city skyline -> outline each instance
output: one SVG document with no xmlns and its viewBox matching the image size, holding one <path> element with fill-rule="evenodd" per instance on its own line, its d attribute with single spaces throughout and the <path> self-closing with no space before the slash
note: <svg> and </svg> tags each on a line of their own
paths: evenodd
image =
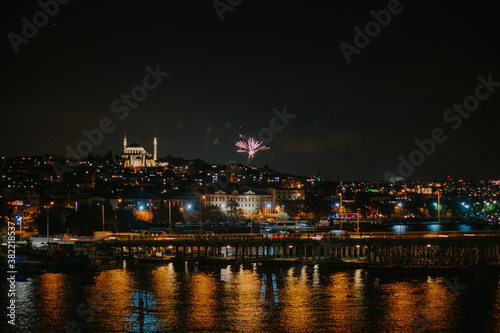
<svg viewBox="0 0 500 333">
<path fill-rule="evenodd" d="M 152 148 L 152 132 L 157 131 L 159 158 L 169 155 L 226 165 L 230 162 L 247 163 L 247 157 L 237 153 L 235 143 L 245 137 L 260 139 L 270 149 L 257 154 L 251 163 L 291 174 L 314 175 L 320 170 L 323 178 L 383 180 L 390 174 L 411 179 L 444 179 L 449 175 L 454 178 L 497 179 L 495 142 L 498 119 L 500 68 L 495 59 L 498 3 L 488 2 L 474 6 L 434 4 L 432 8 L 416 2 L 379 1 L 367 4 L 338 3 L 334 11 L 320 6 L 304 8 L 294 3 L 262 5 L 244 2 L 228 7 L 217 7 L 213 1 L 195 6 L 181 3 L 149 5 L 126 2 L 119 5 L 70 2 L 44 9 L 37 3 L 10 4 L 4 15 L 4 97 L 0 103 L 4 111 L 1 141 L 16 143 L 3 146 L 1 156 L 25 156 L 45 154 L 67 155 L 69 147 L 76 149 L 87 133 L 99 128 L 103 137 L 91 146 L 94 154 L 120 153 L 123 134 L 126 130 L 131 142 L 137 141 L 148 150 Z M 33 24 L 34 19 L 41 19 L 32 35 L 24 25 Z M 46 21 L 38 12 L 48 12 Z M 402 168 L 400 156 L 408 162 Z"/>
</svg>

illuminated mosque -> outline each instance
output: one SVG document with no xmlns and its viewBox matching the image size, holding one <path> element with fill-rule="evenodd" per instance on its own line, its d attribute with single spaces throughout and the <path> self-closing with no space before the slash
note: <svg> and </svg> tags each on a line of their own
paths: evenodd
<svg viewBox="0 0 500 333">
<path fill-rule="evenodd" d="M 145 150 L 146 149 L 137 142 L 127 145 L 127 139 L 125 131 L 123 142 L 123 151 L 120 157 L 124 160 L 124 166 L 127 167 L 139 168 L 144 167 L 149 167 L 162 166 L 167 163 L 159 163 L 157 156 L 157 143 L 156 132 L 153 140 L 154 149 L 152 155 Z"/>
</svg>

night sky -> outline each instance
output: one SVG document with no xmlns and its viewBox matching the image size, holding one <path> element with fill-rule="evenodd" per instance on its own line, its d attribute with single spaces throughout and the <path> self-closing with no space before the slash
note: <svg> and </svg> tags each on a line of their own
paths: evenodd
<svg viewBox="0 0 500 333">
<path fill-rule="evenodd" d="M 369 44 L 352 55 L 348 64 L 339 44 L 344 42 L 354 46 L 355 26 L 365 31 L 365 24 L 374 20 L 369 11 L 386 10 L 392 1 L 334 1 L 326 2 L 286 1 L 244 1 L 224 13 L 222 22 L 211 0 L 203 1 L 72 1 L 59 7 L 59 11 L 15 52 L 9 37 L 10 32 L 22 37 L 23 15 L 31 22 L 41 7 L 35 2 L 11 1 L 2 11 L 3 44 L 0 152 L 2 156 L 27 156 L 47 153 L 65 155 L 67 145 L 75 149 L 84 136 L 81 131 L 98 128 L 101 119 L 110 118 L 114 127 L 92 151 L 97 154 L 121 153 L 124 130 L 130 143 L 137 141 L 152 153 L 153 133 L 157 132 L 159 156 L 173 155 L 191 159 L 200 158 L 210 163 L 247 162 L 246 157 L 236 153 L 235 143 L 242 135 L 258 137 L 258 133 L 269 133 L 275 109 L 282 113 L 285 106 L 290 118 L 275 122 L 272 127 L 281 129 L 265 144 L 272 148 L 259 153 L 249 164 L 269 167 L 288 173 L 315 175 L 320 171 L 324 179 L 383 179 L 386 170 L 398 175 L 399 155 L 407 159 L 417 147 L 414 141 L 428 139 L 434 129 L 441 128 L 447 138 L 408 175 L 408 179 L 478 178 L 499 179 L 498 127 L 500 122 L 500 87 L 479 102 L 479 107 L 460 122 L 442 119 L 446 111 L 475 93 L 479 76 L 500 82 L 499 48 L 500 4 L 496 1 L 445 4 L 421 1 L 402 1 L 388 24 L 370 38 Z M 113 111 L 111 103 L 144 82 L 148 65 L 153 71 L 159 63 L 160 71 L 170 73 L 127 114 Z M 480 91 L 484 95 L 489 92 L 484 86 Z"/>
</svg>

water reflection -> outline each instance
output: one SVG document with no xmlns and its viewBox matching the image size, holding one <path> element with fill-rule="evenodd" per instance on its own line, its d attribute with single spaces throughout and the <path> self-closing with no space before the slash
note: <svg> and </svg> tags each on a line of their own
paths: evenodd
<svg viewBox="0 0 500 333">
<path fill-rule="evenodd" d="M 419 331 L 418 323 L 420 318 L 414 316 L 419 313 L 419 306 L 422 302 L 422 295 L 415 283 L 409 282 L 394 282 L 396 283 L 385 284 L 381 286 L 382 297 L 381 302 L 381 308 L 384 312 L 385 321 L 378 324 L 380 328 L 388 329 L 390 331 Z"/>
<path fill-rule="evenodd" d="M 429 224 L 427 225 L 426 226 L 427 230 L 432 232 L 436 232 L 444 230 L 443 229 L 443 225 L 441 224 L 437 225 L 439 224 Z"/>
<path fill-rule="evenodd" d="M 305 332 L 310 330 L 310 327 L 314 327 L 313 306 L 313 291 L 310 284 L 306 267 L 302 267 L 301 272 L 299 276 L 294 276 L 294 270 L 292 267 L 288 272 L 288 274 L 285 279 L 286 284 L 281 294 L 282 296 L 283 307 L 281 308 L 279 322 L 284 329 L 289 332 Z"/>
<path fill-rule="evenodd" d="M 105 330 L 114 331 L 125 331 L 131 329 L 138 328 L 145 321 L 140 318 L 138 311 L 140 311 L 138 302 L 134 302 L 136 295 L 133 286 L 133 281 L 127 271 L 123 270 L 112 270 L 102 272 L 94 278 L 95 283 L 86 289 L 86 297 L 83 303 L 77 306 L 77 310 L 86 322 L 96 323 Z M 116 321 L 109 318 L 124 318 L 125 320 Z"/>
<path fill-rule="evenodd" d="M 473 229 L 471 225 L 463 224 L 459 224 L 458 226 L 458 230 L 461 231 L 465 232 L 465 231 L 469 232 L 467 231 L 472 231 Z"/>
<path fill-rule="evenodd" d="M 409 231 L 409 226 L 407 225 L 397 224 L 392 226 L 391 231 L 397 234 L 403 234 Z"/>
<path fill-rule="evenodd" d="M 446 286 L 443 278 L 436 279 L 428 278 L 427 283 L 421 287 L 423 287 L 423 304 L 420 305 L 418 315 L 426 329 L 431 330 L 443 330 L 452 327 L 455 316 L 456 310 L 455 308 L 456 296 L 451 289 Z"/>
<path fill-rule="evenodd" d="M 325 290 L 325 294 L 328 298 L 328 320 L 331 324 L 332 330 L 346 332 L 353 332 L 357 331 L 356 322 L 356 317 L 359 313 L 360 309 L 355 306 L 356 300 L 353 296 L 354 292 L 359 290 L 361 287 L 360 282 L 357 278 L 356 286 L 353 282 L 353 277 L 351 273 L 345 272 L 340 272 L 331 275 L 329 278 L 329 282 Z"/>
<path fill-rule="evenodd" d="M 165 266 L 160 266 L 154 269 L 152 273 L 152 291 L 155 296 L 157 307 L 157 311 L 160 316 L 159 320 L 162 322 L 158 327 L 164 330 L 179 326 L 178 320 L 178 316 L 176 312 L 176 308 L 177 304 L 176 299 L 178 292 L 178 275 L 175 271 L 173 264 L 171 263 Z"/>
<path fill-rule="evenodd" d="M 236 274 L 234 282 L 234 310 L 228 312 L 232 313 L 231 320 L 234 326 L 234 330 L 241 332 L 256 332 L 262 324 L 262 320 L 265 316 L 265 294 L 261 294 L 261 290 L 266 290 L 265 279 L 261 280 L 259 276 L 255 271 L 240 269 L 240 271 Z"/>
<path fill-rule="evenodd" d="M 500 288 L 498 275 L 482 280 L 477 276 L 468 277 L 468 290 L 457 296 L 445 285 L 445 277 L 411 276 L 394 273 L 388 274 L 359 270 L 334 271 L 319 266 L 283 268 L 257 266 L 217 266 L 200 268 L 196 263 L 161 266 L 142 265 L 85 276 L 46 273 L 19 283 L 19 296 L 24 298 L 19 302 L 18 315 L 24 331 L 64 331 L 65 324 L 73 320 L 83 332 L 165 332 L 188 331 L 223 332 L 351 332 L 369 331 L 406 332 L 435 331 L 459 331 L 461 327 L 479 325 L 477 331 L 500 331 Z M 479 299 L 484 302 L 481 323 L 476 325 L 475 307 L 471 304 Z"/>
<path fill-rule="evenodd" d="M 209 274 L 199 272 L 192 275 L 189 284 L 189 308 L 185 310 L 188 312 L 188 330 L 202 330 L 211 331 L 215 330 L 219 317 L 216 311 L 217 303 L 216 295 L 217 281 L 215 277 Z"/>
<path fill-rule="evenodd" d="M 38 285 L 38 293 L 43 295 L 39 304 L 41 311 L 41 315 L 36 319 L 40 320 L 48 327 L 52 326 L 53 323 L 59 323 L 61 324 L 67 321 L 68 315 L 66 306 L 68 294 L 68 284 L 69 276 L 62 273 L 47 273 L 39 276 Z"/>
<path fill-rule="evenodd" d="M 488 331 L 495 332 L 500 332 L 500 274 L 498 277 L 498 282 L 497 289 L 495 293 L 494 301 L 491 307 L 490 308 L 489 314 L 490 314 L 492 318 L 491 323 L 488 328 Z"/>
<path fill-rule="evenodd" d="M 462 223 L 445 223 L 443 222 L 439 223 L 436 221 L 432 221 L 424 224 L 395 224 L 390 227 L 389 230 L 396 234 L 405 234 L 409 232 L 414 232 L 419 231 L 430 232 L 455 231 L 468 232 L 474 230 L 489 230 L 492 228 L 489 226 L 475 225 L 470 225 Z"/>
</svg>

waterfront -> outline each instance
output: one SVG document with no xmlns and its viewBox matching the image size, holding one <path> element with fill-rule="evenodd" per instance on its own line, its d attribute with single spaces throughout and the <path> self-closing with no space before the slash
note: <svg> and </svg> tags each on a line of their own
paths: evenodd
<svg viewBox="0 0 500 333">
<path fill-rule="evenodd" d="M 201 266 L 196 263 L 181 263 L 160 266 L 140 264 L 128 265 L 123 269 L 105 271 L 97 274 L 47 273 L 31 276 L 17 283 L 16 332 L 63 332 L 67 326 L 71 332 L 139 332 L 189 331 L 208 332 L 364 332 L 479 331 L 494 332 L 500 330 L 500 276 L 495 273 L 465 273 L 459 276 L 456 284 L 453 275 L 435 276 L 356 270 L 333 270 L 317 266 L 308 266 L 285 268 L 264 268 L 255 264 L 224 266 Z M 9 326 L 3 316 L 1 327 Z M 7 294 L 6 286 L 2 284 L 2 293 Z M 2 299 L 2 306 L 6 306 L 6 300 Z"/>
</svg>

